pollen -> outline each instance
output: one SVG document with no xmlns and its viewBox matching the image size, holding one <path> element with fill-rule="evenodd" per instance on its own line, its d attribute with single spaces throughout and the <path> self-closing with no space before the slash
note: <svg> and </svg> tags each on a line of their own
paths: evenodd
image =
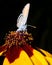
<svg viewBox="0 0 52 65">
<path fill-rule="evenodd" d="M 25 45 L 26 43 L 30 43 L 33 39 L 32 35 L 27 32 L 21 32 L 11 31 L 11 33 L 10 31 L 8 35 L 6 35 L 5 40 L 5 45 L 6 43 L 9 47 L 9 48 L 13 45 L 22 46 L 20 45 Z"/>
</svg>

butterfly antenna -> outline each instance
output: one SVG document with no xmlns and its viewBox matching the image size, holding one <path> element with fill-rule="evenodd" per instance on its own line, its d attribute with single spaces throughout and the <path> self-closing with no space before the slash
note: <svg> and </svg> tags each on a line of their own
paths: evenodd
<svg viewBox="0 0 52 65">
<path fill-rule="evenodd" d="M 36 28 L 36 26 L 28 25 L 27 26 L 34 28 Z"/>
</svg>

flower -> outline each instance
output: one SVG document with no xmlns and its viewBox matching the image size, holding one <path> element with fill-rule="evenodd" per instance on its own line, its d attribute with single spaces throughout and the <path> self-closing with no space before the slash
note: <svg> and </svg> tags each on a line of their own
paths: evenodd
<svg viewBox="0 0 52 65">
<path fill-rule="evenodd" d="M 3 55 L 1 56 L 5 56 L 3 63 L 3 65 L 49 65 L 47 64 L 52 65 L 52 54 L 51 54 L 48 52 L 44 50 L 39 48 L 35 49 L 30 45 L 29 45 L 33 40 L 33 38 L 31 34 L 27 32 L 21 32 L 11 31 L 7 36 L 6 34 L 5 40 L 5 44 L 2 46 L 0 46 L 0 56 Z"/>
</svg>

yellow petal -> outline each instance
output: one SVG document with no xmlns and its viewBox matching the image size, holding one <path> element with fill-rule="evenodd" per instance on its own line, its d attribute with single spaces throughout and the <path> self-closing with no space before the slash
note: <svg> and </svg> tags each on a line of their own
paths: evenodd
<svg viewBox="0 0 52 65">
<path fill-rule="evenodd" d="M 48 65 L 48 63 L 46 61 L 44 56 L 38 51 L 34 49 L 33 48 L 33 53 L 36 58 L 40 61 L 42 65 Z M 38 62 L 37 61 L 37 63 L 38 63 Z"/>
<path fill-rule="evenodd" d="M 50 57 L 45 57 L 46 59 L 49 63 L 49 65 L 52 65 L 52 58 Z"/>
<path fill-rule="evenodd" d="M 4 51 L 0 52 L 0 56 L 4 53 L 2 52 Z"/>
<path fill-rule="evenodd" d="M 34 55 L 30 57 L 34 65 L 42 65 L 42 64 Z"/>
<path fill-rule="evenodd" d="M 52 54 L 42 49 L 38 49 L 46 55 L 46 56 L 51 57 L 52 57 Z"/>
<path fill-rule="evenodd" d="M 33 65 L 33 64 L 30 59 L 26 52 L 22 50 L 20 54 L 19 58 L 17 58 L 14 62 L 10 63 L 6 57 L 5 58 L 3 64 L 4 65 Z"/>
</svg>

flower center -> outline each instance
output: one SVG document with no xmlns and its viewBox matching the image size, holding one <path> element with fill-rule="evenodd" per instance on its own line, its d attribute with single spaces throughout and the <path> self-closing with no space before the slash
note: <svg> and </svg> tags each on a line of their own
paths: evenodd
<svg viewBox="0 0 52 65">
<path fill-rule="evenodd" d="M 5 43 L 9 48 L 13 45 L 22 46 L 20 45 L 25 45 L 27 43 L 31 43 L 31 42 L 33 39 L 32 35 L 27 32 L 20 32 L 12 31 L 7 35 L 6 35 L 5 39 Z"/>
</svg>

